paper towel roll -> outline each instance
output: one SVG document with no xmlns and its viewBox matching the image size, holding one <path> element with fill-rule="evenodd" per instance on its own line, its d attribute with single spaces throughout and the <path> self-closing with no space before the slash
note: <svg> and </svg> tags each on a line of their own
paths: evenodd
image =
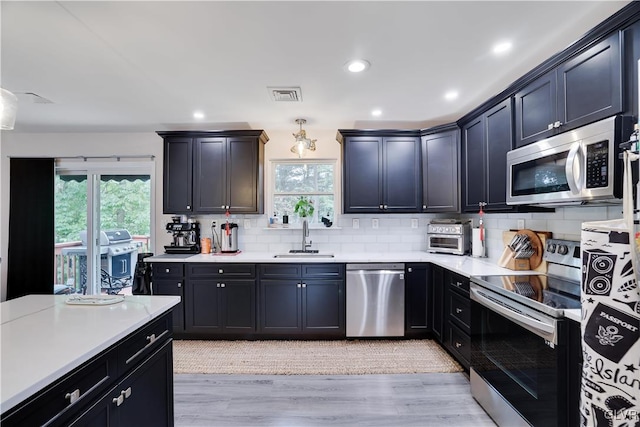
<svg viewBox="0 0 640 427">
<path fill-rule="evenodd" d="M 482 241 L 480 235 L 480 228 L 472 228 L 472 257 L 485 257 L 485 249 Z M 484 237 L 486 241 L 486 230 L 482 230 L 484 231 Z"/>
</svg>

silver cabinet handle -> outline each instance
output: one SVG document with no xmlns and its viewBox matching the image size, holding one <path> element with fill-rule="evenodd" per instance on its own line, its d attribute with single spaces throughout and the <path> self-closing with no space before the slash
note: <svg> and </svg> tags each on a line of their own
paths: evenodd
<svg viewBox="0 0 640 427">
<path fill-rule="evenodd" d="M 383 209 L 383 205 L 381 203 L 379 206 L 379 209 Z"/>
<path fill-rule="evenodd" d="M 462 347 L 462 344 L 458 342 L 456 342 L 455 345 L 456 348 L 458 348 Z"/>
<path fill-rule="evenodd" d="M 458 314 L 462 312 L 464 310 L 460 308 L 456 308 L 456 313 Z"/>
<path fill-rule="evenodd" d="M 225 209 L 225 205 L 221 205 L 221 209 Z"/>
<path fill-rule="evenodd" d="M 170 271 L 169 267 L 168 269 L 167 267 L 165 270 L 166 273 L 169 273 Z"/>
<path fill-rule="evenodd" d="M 455 286 L 460 287 L 462 286 L 462 283 L 458 281 L 455 283 Z"/>
<path fill-rule="evenodd" d="M 553 126 L 554 128 L 558 128 L 562 126 L 563 125 L 562 122 L 558 121 L 557 121 L 555 122 L 554 122 Z"/>
<path fill-rule="evenodd" d="M 306 283 L 302 283 L 302 287 L 305 288 L 307 287 Z"/>
<path fill-rule="evenodd" d="M 220 285 L 221 288 L 225 288 L 227 286 L 223 283 L 221 284 Z"/>
<path fill-rule="evenodd" d="M 65 399 L 69 400 L 71 404 L 72 404 L 80 398 L 80 391 L 81 390 L 77 389 L 70 393 L 66 393 L 65 398 Z"/>
<path fill-rule="evenodd" d="M 297 288 L 301 288 L 302 284 L 300 283 L 298 283 L 297 286 Z"/>
<path fill-rule="evenodd" d="M 421 207 L 424 209 L 428 208 L 427 207 L 427 205 L 425 204 Z"/>
<path fill-rule="evenodd" d="M 117 405 L 115 406 L 120 406 L 124 401 L 124 396 L 120 395 L 117 397 L 112 399 L 112 402 Z"/>
<path fill-rule="evenodd" d="M 132 391 L 131 387 L 129 387 L 125 390 L 121 391 L 121 396 L 124 396 L 125 399 L 130 397 L 132 392 Z"/>
<path fill-rule="evenodd" d="M 410 266 L 407 270 L 409 273 L 412 272 L 412 268 Z"/>
<path fill-rule="evenodd" d="M 385 204 L 384 207 L 385 210 L 388 209 L 388 205 Z"/>
<path fill-rule="evenodd" d="M 218 272 L 219 274 L 223 274 L 224 273 L 223 269 L 219 269 Z"/>
<path fill-rule="evenodd" d="M 147 335 L 146 340 L 150 342 L 148 343 L 151 344 L 157 340 L 157 338 L 155 334 L 152 334 L 148 336 Z"/>
<path fill-rule="evenodd" d="M 220 288 L 220 283 L 216 283 L 216 287 L 219 288 Z"/>
<path fill-rule="evenodd" d="M 187 205 L 186 208 L 187 209 L 191 210 L 189 209 L 191 209 L 191 205 Z"/>
<path fill-rule="evenodd" d="M 553 123 L 549 123 L 551 124 L 548 124 L 547 130 L 550 130 L 554 128 L 554 124 Z"/>
<path fill-rule="evenodd" d="M 178 289 L 179 287 L 180 289 L 182 285 L 179 281 L 177 284 Z"/>
</svg>

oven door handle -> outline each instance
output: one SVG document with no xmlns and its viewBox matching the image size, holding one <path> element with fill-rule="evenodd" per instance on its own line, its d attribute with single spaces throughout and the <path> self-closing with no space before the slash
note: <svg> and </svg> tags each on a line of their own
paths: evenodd
<svg viewBox="0 0 640 427">
<path fill-rule="evenodd" d="M 471 299 L 479 303 L 493 311 L 503 315 L 507 318 L 524 327 L 539 336 L 557 345 L 557 338 L 555 332 L 555 326 L 551 325 L 521 314 L 499 304 L 483 296 L 478 289 L 471 287 Z"/>
</svg>

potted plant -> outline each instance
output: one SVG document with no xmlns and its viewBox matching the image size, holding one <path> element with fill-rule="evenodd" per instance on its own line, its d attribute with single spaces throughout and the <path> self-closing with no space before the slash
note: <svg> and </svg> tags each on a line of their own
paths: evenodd
<svg viewBox="0 0 640 427">
<path fill-rule="evenodd" d="M 313 201 L 304 197 L 300 197 L 300 198 L 294 207 L 294 211 L 299 217 L 304 218 L 310 217 L 313 215 L 314 211 Z"/>
</svg>

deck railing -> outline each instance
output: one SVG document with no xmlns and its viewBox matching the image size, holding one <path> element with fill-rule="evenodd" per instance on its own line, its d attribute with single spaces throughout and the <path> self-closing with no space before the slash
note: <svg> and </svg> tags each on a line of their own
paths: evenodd
<svg viewBox="0 0 640 427">
<path fill-rule="evenodd" d="M 63 255 L 63 249 L 70 248 L 78 246 L 82 246 L 82 242 L 78 241 L 68 242 L 55 244 L 54 284 L 61 284 L 73 286 L 78 292 L 80 286 L 79 279 L 80 275 L 79 266 L 79 255 Z M 133 242 L 139 243 L 138 252 L 150 252 L 150 236 L 140 235 L 132 235 Z"/>
</svg>

